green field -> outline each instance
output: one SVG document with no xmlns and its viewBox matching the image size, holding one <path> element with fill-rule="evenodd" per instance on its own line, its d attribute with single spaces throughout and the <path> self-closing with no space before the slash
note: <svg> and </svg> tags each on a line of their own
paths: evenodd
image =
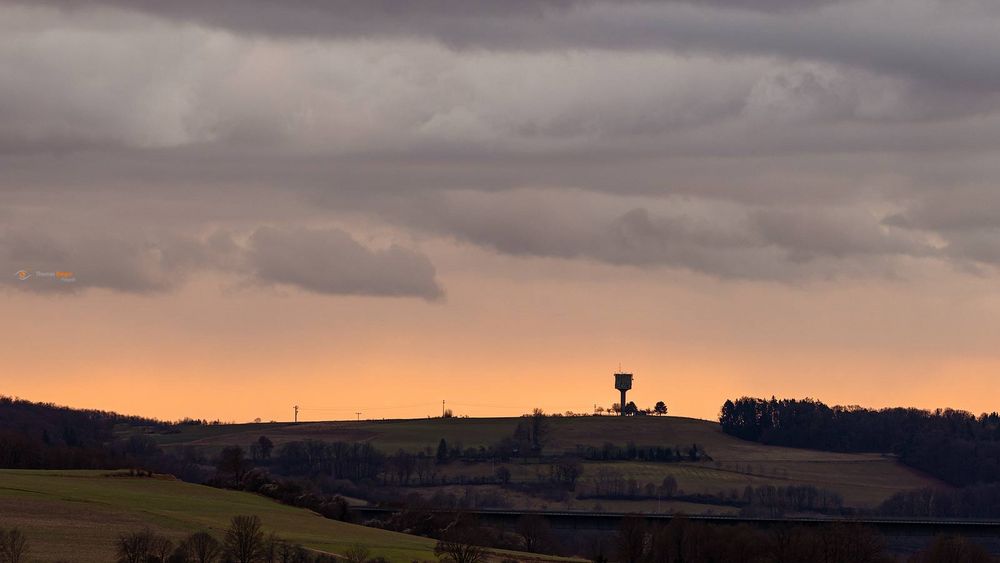
<svg viewBox="0 0 1000 563">
<path fill-rule="evenodd" d="M 168 478 L 136 478 L 98 471 L 56 471 L 0 470 L 0 528 L 18 527 L 27 533 L 30 543 L 30 561 L 108 562 L 114 560 L 114 540 L 122 532 L 139 530 L 148 526 L 176 541 L 195 531 L 207 530 L 220 537 L 233 515 L 254 514 L 261 518 L 266 531 L 274 531 L 283 538 L 318 551 L 341 554 L 354 544 L 367 545 L 373 553 L 394 561 L 437 560 L 433 553 L 434 540 L 329 520 L 306 510 L 285 506 L 260 496 L 185 483 Z"/>
<path fill-rule="evenodd" d="M 603 468 L 613 469 L 642 482 L 660 482 L 668 475 L 673 475 L 681 488 L 690 493 L 715 493 L 752 485 L 790 485 L 809 484 L 838 491 L 850 506 L 871 507 L 898 491 L 942 484 L 897 462 L 892 456 L 880 454 L 848 454 L 769 446 L 737 439 L 722 432 L 717 423 L 697 419 L 674 417 L 553 417 L 548 419 L 551 429 L 545 448 L 548 453 L 571 451 L 578 445 L 624 444 L 685 446 L 697 442 L 713 460 L 697 463 L 587 462 L 582 482 Z M 434 452 L 440 439 L 467 447 L 488 446 L 511 434 L 518 423 L 518 418 L 448 419 L 435 418 L 397 421 L 330 422 L 251 424 L 184 427 L 181 433 L 153 436 L 165 446 L 193 445 L 209 449 L 235 444 L 246 446 L 264 434 L 277 444 L 293 440 L 320 439 L 330 441 L 369 441 L 387 453 L 399 449 Z M 447 465 L 442 471 L 451 475 L 485 475 L 494 471 L 491 464 L 465 464 L 459 462 Z M 515 482 L 537 480 L 538 465 L 510 463 Z M 516 497 L 512 505 L 523 506 Z"/>
</svg>

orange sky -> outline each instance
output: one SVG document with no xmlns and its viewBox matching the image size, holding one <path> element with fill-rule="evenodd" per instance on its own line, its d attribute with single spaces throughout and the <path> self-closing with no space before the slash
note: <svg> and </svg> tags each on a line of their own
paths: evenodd
<svg viewBox="0 0 1000 563">
<path fill-rule="evenodd" d="M 631 398 L 643 407 L 663 399 L 675 415 L 713 418 L 724 398 L 742 395 L 816 397 L 832 404 L 950 406 L 977 411 L 992 409 L 1000 384 L 995 376 L 1000 360 L 991 345 L 997 336 L 999 303 L 982 280 L 948 292 L 933 291 L 940 282 L 831 284 L 798 288 L 768 284 L 732 284 L 680 273 L 664 280 L 663 272 L 568 263 L 564 261 L 507 258 L 439 243 L 433 252 L 448 283 L 445 301 L 351 297 L 318 297 L 297 291 L 234 287 L 222 277 L 203 277 L 174 293 L 138 296 L 96 290 L 73 297 L 6 292 L 1 296 L 8 322 L 3 327 L 4 393 L 31 399 L 174 419 L 184 416 L 223 420 L 290 419 L 292 405 L 302 405 L 302 420 L 363 417 L 415 417 L 438 414 L 442 398 L 456 413 L 477 416 L 518 415 L 538 406 L 548 411 L 586 411 L 616 401 L 611 374 L 619 364 L 637 374 Z"/>
</svg>

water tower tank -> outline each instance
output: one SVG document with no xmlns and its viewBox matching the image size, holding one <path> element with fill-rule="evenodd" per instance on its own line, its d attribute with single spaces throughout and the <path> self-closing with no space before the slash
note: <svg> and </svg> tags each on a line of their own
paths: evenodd
<svg viewBox="0 0 1000 563">
<path fill-rule="evenodd" d="M 620 410 L 620 415 L 625 417 L 626 396 L 626 392 L 631 389 L 633 375 L 630 373 L 615 373 L 615 388 L 620 391 L 621 395 Z"/>
<path fill-rule="evenodd" d="M 633 374 L 629 373 L 615 373 L 615 388 L 619 390 L 624 391 L 630 390 L 632 386 L 632 382 Z"/>
</svg>

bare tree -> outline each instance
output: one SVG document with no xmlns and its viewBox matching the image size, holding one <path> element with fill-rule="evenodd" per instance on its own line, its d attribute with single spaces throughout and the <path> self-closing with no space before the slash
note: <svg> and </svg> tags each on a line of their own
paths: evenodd
<svg viewBox="0 0 1000 563">
<path fill-rule="evenodd" d="M 119 563 L 145 563 L 149 557 L 151 546 L 154 536 L 153 532 L 147 528 L 141 531 L 125 533 L 121 534 L 117 539 L 116 544 L 118 559 Z"/>
<path fill-rule="evenodd" d="M 250 516 L 240 515 L 232 518 L 230 526 L 226 532 L 225 539 L 226 554 L 234 559 L 236 563 L 253 563 L 259 555 L 263 547 L 264 541 L 264 534 L 261 528 L 261 522 L 259 517 L 255 515 Z"/>
<path fill-rule="evenodd" d="M 567 455 L 561 458 L 550 466 L 550 470 L 552 475 L 553 480 L 564 485 L 570 490 L 575 490 L 576 483 L 584 471 L 582 463 L 577 458 Z"/>
<path fill-rule="evenodd" d="M 150 559 L 161 562 L 166 562 L 173 548 L 173 544 L 166 536 L 155 535 L 150 539 L 149 555 Z"/>
<path fill-rule="evenodd" d="M 355 544 L 345 552 L 344 556 L 348 563 L 366 563 L 370 557 L 370 552 L 368 548 L 360 544 Z"/>
<path fill-rule="evenodd" d="M 478 529 L 474 524 L 467 522 L 457 522 L 445 532 L 444 537 L 435 545 L 434 554 L 450 563 L 479 563 L 486 560 L 486 549 L 475 544 L 480 538 Z"/>
<path fill-rule="evenodd" d="M 522 515 L 517 521 L 516 526 L 516 533 L 521 536 L 522 541 L 525 551 L 530 552 L 537 552 L 546 548 L 553 542 L 553 538 L 550 525 L 544 517 L 533 514 Z"/>
<path fill-rule="evenodd" d="M 196 563 L 215 563 L 220 557 L 222 550 L 221 544 L 209 533 L 202 531 L 193 534 L 186 539 L 183 545 L 190 558 Z"/>
<path fill-rule="evenodd" d="M 627 516 L 622 521 L 617 533 L 616 542 L 618 560 L 623 563 L 637 563 L 643 560 L 645 554 L 647 542 L 647 528 L 645 522 L 640 517 L 634 516 Z"/>
<path fill-rule="evenodd" d="M 437 542 L 434 551 L 435 555 L 451 563 L 479 563 L 485 560 L 486 551 L 483 547 L 452 540 L 441 540 Z"/>
<path fill-rule="evenodd" d="M 263 563 L 277 563 L 280 559 L 280 555 L 282 547 L 286 542 L 275 533 L 271 532 L 265 539 L 259 554 L 259 560 Z"/>
<path fill-rule="evenodd" d="M 0 530 L 0 561 L 7 563 L 20 563 L 24 561 L 28 550 L 27 543 L 27 536 L 16 527 L 8 531 Z"/>
</svg>

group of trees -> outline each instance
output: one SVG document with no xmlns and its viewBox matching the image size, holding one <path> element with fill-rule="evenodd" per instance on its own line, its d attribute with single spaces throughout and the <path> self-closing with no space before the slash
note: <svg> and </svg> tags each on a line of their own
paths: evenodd
<svg viewBox="0 0 1000 563">
<path fill-rule="evenodd" d="M 1000 484 L 990 484 L 965 487 L 957 489 L 934 489 L 926 488 L 899 492 L 884 501 L 878 508 L 878 513 L 883 516 L 904 517 L 970 518 L 991 519 L 1000 518 Z"/>
<path fill-rule="evenodd" d="M 689 494 L 680 489 L 674 476 L 667 476 L 659 483 L 642 483 L 635 479 L 626 477 L 622 472 L 604 467 L 582 485 L 579 498 L 623 500 L 674 499 L 711 505 L 739 507 L 742 515 L 778 517 L 791 513 L 843 514 L 848 512 L 839 493 L 809 485 L 776 486 L 772 485 L 746 486 L 742 491 L 735 489 L 713 493 L 701 493 Z"/>
<path fill-rule="evenodd" d="M 599 406 L 595 408 L 595 415 L 601 415 L 605 413 L 616 415 L 624 414 L 626 416 L 639 416 L 654 415 L 659 416 L 666 415 L 668 411 L 667 405 L 662 401 L 656 402 L 654 406 L 643 409 L 640 409 L 634 402 L 630 401 L 624 407 L 619 403 L 616 402 L 606 409 Z"/>
<path fill-rule="evenodd" d="M 617 445 L 608 442 L 599 447 L 594 446 L 578 445 L 576 449 L 576 454 L 583 459 L 594 461 L 647 461 L 664 462 L 697 461 L 709 458 L 702 447 L 696 444 L 683 448 L 676 446 L 638 446 L 632 441 L 623 446 Z"/>
<path fill-rule="evenodd" d="M 21 563 L 25 561 L 28 551 L 28 541 L 26 535 L 17 528 L 7 529 L 0 528 L 0 563 Z"/>
<path fill-rule="evenodd" d="M 512 528 L 497 528 L 481 524 L 475 517 L 461 511 L 445 512 L 418 501 L 407 505 L 406 509 L 394 514 L 384 521 L 372 522 L 372 524 L 386 529 L 420 535 L 438 540 L 434 552 L 446 563 L 464 561 L 472 563 L 484 560 L 490 549 L 517 550 L 532 553 L 543 553 L 573 555 L 572 551 L 563 553 L 561 544 L 546 518 L 535 514 L 520 516 Z M 512 559 L 503 559 L 502 563 L 517 561 Z"/>
<path fill-rule="evenodd" d="M 842 562 L 863 563 L 874 563 L 894 561 L 884 551 L 884 540 L 877 532 L 857 525 L 845 524 L 820 525 L 815 527 L 781 527 L 766 529 L 753 528 L 747 525 L 714 525 L 691 521 L 682 517 L 673 518 L 667 525 L 651 525 L 639 517 L 628 517 L 623 520 L 614 541 L 612 557 L 620 563 L 662 562 L 667 563 L 699 563 L 739 561 L 765 561 L 779 563 L 838 563 Z"/>
<path fill-rule="evenodd" d="M 815 512 L 825 514 L 838 514 L 844 511 L 843 498 L 838 492 L 809 485 L 795 485 L 783 486 L 763 485 L 754 487 L 748 485 L 744 490 L 741 500 L 741 514 L 747 516 L 758 516 L 779 517 L 789 513 Z"/>
<path fill-rule="evenodd" d="M 261 444 L 271 444 L 268 438 L 262 436 L 253 444 L 254 459 L 248 459 L 243 447 L 236 445 L 223 448 L 216 464 L 218 475 L 228 479 L 235 485 L 241 482 L 254 463 L 265 463 L 271 468 L 285 475 L 308 476 L 326 475 L 334 478 L 358 481 L 377 478 L 385 470 L 386 456 L 369 443 L 326 442 L 319 440 L 294 441 L 283 444 L 273 453 L 271 447 L 264 448 Z"/>
<path fill-rule="evenodd" d="M 636 479 L 627 477 L 620 471 L 608 468 L 602 468 L 583 483 L 579 498 L 586 498 L 630 500 L 665 498 L 671 498 L 679 491 L 676 479 L 672 476 L 666 476 L 659 485 L 652 483 L 641 483 Z"/>
<path fill-rule="evenodd" d="M 886 552 L 884 538 L 876 531 L 860 525 L 848 523 L 820 524 L 812 526 L 782 526 L 765 529 L 753 528 L 747 525 L 715 525 L 691 521 L 682 517 L 673 518 L 667 525 L 651 525 L 637 516 L 624 519 L 607 554 L 600 550 L 592 556 L 593 560 L 607 561 L 609 556 L 622 563 L 714 563 L 718 562 L 829 563 L 886 563 L 899 561 Z M 983 547 L 958 537 L 945 536 L 934 539 L 929 546 L 909 558 L 909 563 L 988 563 L 994 560 Z"/>
<path fill-rule="evenodd" d="M 201 531 L 190 535 L 175 546 L 167 537 L 148 529 L 121 534 L 116 541 L 118 563 L 335 563 L 338 559 L 324 554 L 315 555 L 305 548 L 282 539 L 273 533 L 267 534 L 263 531 L 260 519 L 254 515 L 234 516 L 221 541 L 207 531 Z M 359 548 L 348 552 L 356 558 L 346 558 L 352 563 L 369 563 L 375 561 L 367 557 L 367 549 L 363 559 L 357 559 Z"/>
<path fill-rule="evenodd" d="M 127 464 L 130 458 L 123 442 L 115 442 L 114 427 L 118 424 L 126 424 L 135 426 L 157 424 L 154 420 L 103 411 L 72 409 L 45 403 L 36 403 L 0 395 L 0 467 L 33 469 L 40 468 L 67 469 L 88 469 Z"/>
<path fill-rule="evenodd" d="M 744 397 L 735 401 L 727 400 L 721 410 L 719 419 L 723 430 L 734 436 L 767 444 L 848 452 L 889 452 L 897 454 L 902 462 L 958 486 L 1000 481 L 1000 414 L 995 412 L 977 417 L 968 412 L 948 409 L 931 411 L 909 408 L 888 408 L 877 410 L 853 406 L 829 406 L 813 399 L 764 399 Z"/>
</svg>

